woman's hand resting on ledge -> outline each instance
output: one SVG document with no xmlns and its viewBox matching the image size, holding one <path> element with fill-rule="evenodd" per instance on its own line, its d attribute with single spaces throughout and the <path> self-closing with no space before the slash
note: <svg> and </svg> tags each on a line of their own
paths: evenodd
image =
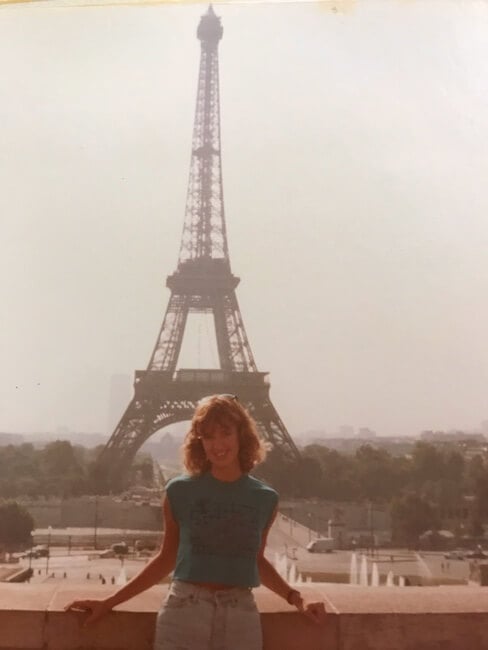
<svg viewBox="0 0 488 650">
<path fill-rule="evenodd" d="M 83 627 L 93 624 L 97 622 L 111 611 L 112 607 L 108 600 L 76 600 L 66 605 L 64 609 L 66 611 L 82 611 L 91 612 L 85 620 L 83 624 Z"/>
<path fill-rule="evenodd" d="M 320 624 L 324 623 L 326 616 L 325 604 L 321 601 L 308 602 L 304 600 L 300 592 L 294 590 L 288 602 L 295 607 L 308 618 L 316 623 Z"/>
</svg>

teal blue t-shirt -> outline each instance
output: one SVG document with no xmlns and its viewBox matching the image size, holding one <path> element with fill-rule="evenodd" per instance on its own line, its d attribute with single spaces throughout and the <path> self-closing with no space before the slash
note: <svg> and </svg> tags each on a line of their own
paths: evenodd
<svg viewBox="0 0 488 650">
<path fill-rule="evenodd" d="M 246 474 L 233 482 L 218 481 L 208 472 L 200 476 L 180 476 L 168 482 L 166 491 L 173 516 L 179 527 L 179 542 L 174 579 L 195 582 L 211 582 L 243 587 L 254 587 L 260 584 L 257 562 L 257 554 L 261 546 L 262 534 L 269 523 L 278 502 L 278 495 L 276 491 L 257 479 Z"/>
</svg>

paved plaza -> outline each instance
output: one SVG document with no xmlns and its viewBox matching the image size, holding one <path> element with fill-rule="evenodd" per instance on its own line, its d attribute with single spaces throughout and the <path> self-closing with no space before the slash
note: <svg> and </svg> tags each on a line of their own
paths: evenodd
<svg viewBox="0 0 488 650">
<path fill-rule="evenodd" d="M 30 584 L 65 582 L 74 582 L 87 584 L 119 584 L 134 576 L 149 559 L 150 554 L 130 554 L 125 557 L 100 558 L 100 550 L 71 547 L 56 545 L 56 531 L 53 531 L 49 558 L 44 557 L 36 559 L 22 558 L 19 568 L 31 566 L 33 573 Z M 328 553 L 311 553 L 306 550 L 307 543 L 318 536 L 315 532 L 279 514 L 268 538 L 267 558 L 275 565 L 286 556 L 288 571 L 294 566 L 292 573 L 296 576 L 300 575 L 304 581 L 308 579 L 314 582 L 350 582 L 352 552 L 339 550 Z M 442 553 L 419 553 L 402 549 L 381 549 L 372 554 L 365 553 L 369 579 L 375 562 L 381 583 L 385 583 L 387 575 L 391 572 L 397 584 L 401 575 L 411 584 L 469 584 L 470 564 L 468 560 L 447 560 Z M 359 572 L 363 554 L 359 548 L 356 553 L 356 565 Z M 119 541 L 123 540 L 127 531 L 120 530 Z M 88 539 L 92 537 L 87 529 Z"/>
</svg>

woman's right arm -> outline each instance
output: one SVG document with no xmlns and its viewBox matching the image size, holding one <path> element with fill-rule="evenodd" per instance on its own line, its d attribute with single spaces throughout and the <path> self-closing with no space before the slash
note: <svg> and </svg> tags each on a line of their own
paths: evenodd
<svg viewBox="0 0 488 650">
<path fill-rule="evenodd" d="M 173 570 L 175 565 L 179 539 L 179 528 L 173 517 L 167 496 L 163 504 L 164 528 L 164 540 L 159 552 L 139 573 L 126 584 L 110 596 L 102 600 L 76 600 L 66 606 L 64 610 L 78 609 L 90 611 L 91 615 L 86 619 L 85 624 L 94 623 L 108 612 L 115 606 L 130 599 L 159 582 Z"/>
</svg>

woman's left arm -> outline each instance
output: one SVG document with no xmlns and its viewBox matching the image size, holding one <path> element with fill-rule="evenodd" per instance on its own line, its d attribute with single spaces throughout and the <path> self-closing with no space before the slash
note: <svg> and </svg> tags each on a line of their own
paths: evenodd
<svg viewBox="0 0 488 650">
<path fill-rule="evenodd" d="M 267 528 L 263 533 L 261 546 L 259 551 L 257 560 L 259 573 L 262 584 L 294 606 L 308 617 L 317 623 L 322 623 L 325 619 L 326 610 L 323 601 L 314 601 L 316 602 L 305 601 L 300 591 L 290 586 L 280 575 L 269 561 L 265 557 L 264 553 L 266 546 L 268 534 L 277 514 L 277 509 L 276 509 Z"/>
</svg>

